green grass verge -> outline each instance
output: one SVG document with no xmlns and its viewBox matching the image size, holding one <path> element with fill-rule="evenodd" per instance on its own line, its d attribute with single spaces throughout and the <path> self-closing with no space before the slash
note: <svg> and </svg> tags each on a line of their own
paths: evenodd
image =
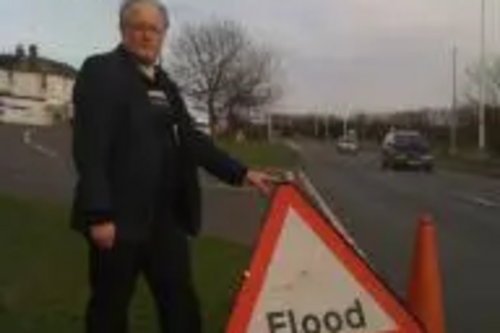
<svg viewBox="0 0 500 333">
<path fill-rule="evenodd" d="M 456 155 L 451 155 L 442 149 L 436 151 L 437 162 L 439 166 L 454 171 L 467 173 L 496 178 L 500 177 L 500 158 L 497 156 L 481 156 L 476 152 L 472 151 L 466 153 L 462 152 Z"/>
<path fill-rule="evenodd" d="M 254 167 L 265 167 L 288 168 L 292 168 L 296 166 L 297 162 L 297 156 L 290 148 L 281 143 L 270 143 L 262 141 L 250 141 L 238 143 L 238 142 L 226 140 L 218 141 L 219 146 L 229 152 L 233 156 L 241 160 L 247 164 Z"/>
<path fill-rule="evenodd" d="M 0 332 L 27 333 L 81 332 L 83 312 L 88 293 L 86 275 L 86 247 L 80 237 L 70 231 L 68 224 L 68 208 L 59 205 L 31 199 L 29 200 L 0 196 Z M 194 257 L 197 286 L 202 302 L 208 328 L 207 332 L 216 333 L 222 332 L 230 309 L 230 301 L 234 294 L 234 289 L 240 274 L 248 262 L 250 252 L 248 248 L 211 238 L 201 238 L 194 243 Z M 151 333 L 156 331 L 156 319 L 151 297 L 142 280 L 133 302 L 130 314 L 132 332 Z"/>
<path fill-rule="evenodd" d="M 459 158 L 451 157 L 447 157 L 445 158 L 440 158 L 438 161 L 438 165 L 445 168 L 449 170 L 466 173 L 489 177 L 496 178 L 500 178 L 500 163 L 487 162 L 477 161 Z"/>
</svg>

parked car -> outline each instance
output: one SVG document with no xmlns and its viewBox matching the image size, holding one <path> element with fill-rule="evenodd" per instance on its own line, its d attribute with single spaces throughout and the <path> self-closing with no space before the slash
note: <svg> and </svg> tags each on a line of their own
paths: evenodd
<svg viewBox="0 0 500 333">
<path fill-rule="evenodd" d="M 381 156 L 381 162 L 382 168 L 396 169 L 404 167 L 408 168 L 424 170 L 429 172 L 434 169 L 434 159 L 431 152 L 431 148 L 429 143 L 421 133 L 417 131 L 405 130 L 393 130 L 387 134 L 382 143 Z"/>
<path fill-rule="evenodd" d="M 344 137 L 339 138 L 336 145 L 337 151 L 340 153 L 356 154 L 359 150 L 359 144 L 356 138 L 354 137 L 342 136 Z"/>
</svg>

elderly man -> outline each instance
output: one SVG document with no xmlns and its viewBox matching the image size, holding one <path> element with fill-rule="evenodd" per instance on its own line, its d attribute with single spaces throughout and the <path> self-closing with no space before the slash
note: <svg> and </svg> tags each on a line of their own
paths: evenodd
<svg viewBox="0 0 500 333">
<path fill-rule="evenodd" d="M 134 0 L 123 3 L 120 13 L 121 42 L 113 51 L 88 57 L 84 62 L 74 88 L 73 154 L 78 177 L 73 208 L 72 226 L 88 239 L 91 294 L 86 313 L 86 332 L 91 333 L 127 333 L 127 310 L 139 275 L 143 273 L 156 302 L 162 333 L 200 333 L 202 328 L 199 304 L 193 286 L 190 266 L 189 239 L 199 232 L 201 203 L 197 171 L 199 165 L 230 185 L 238 186 L 248 183 L 268 194 L 273 179 L 270 175 L 249 169 L 216 147 L 207 136 L 196 129 L 177 87 L 162 68 L 157 65 L 164 38 L 169 25 L 167 10 L 161 3 L 151 0 Z"/>
</svg>

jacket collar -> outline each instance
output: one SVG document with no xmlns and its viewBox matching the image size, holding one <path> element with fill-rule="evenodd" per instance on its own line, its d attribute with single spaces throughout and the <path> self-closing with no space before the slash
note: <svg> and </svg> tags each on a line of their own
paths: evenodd
<svg viewBox="0 0 500 333">
<path fill-rule="evenodd" d="M 129 51 L 125 47 L 121 42 L 115 49 L 114 51 L 129 69 L 137 75 L 143 76 L 145 75 L 142 71 L 140 67 L 140 63 L 134 55 Z M 169 80 L 164 70 L 159 66 L 155 64 L 155 80 L 159 80 L 161 84 L 166 84 Z"/>
<path fill-rule="evenodd" d="M 114 51 L 116 53 L 120 55 L 121 57 L 137 66 L 140 63 L 136 56 L 133 53 L 126 49 L 125 45 L 122 43 L 121 43 L 117 45 Z"/>
</svg>

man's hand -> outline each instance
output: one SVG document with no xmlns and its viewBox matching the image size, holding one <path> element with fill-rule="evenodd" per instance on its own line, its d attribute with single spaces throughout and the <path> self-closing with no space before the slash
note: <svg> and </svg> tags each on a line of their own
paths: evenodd
<svg viewBox="0 0 500 333">
<path fill-rule="evenodd" d="M 96 225 L 90 227 L 90 235 L 92 239 L 97 246 L 102 249 L 110 249 L 113 247 L 115 240 L 116 228 L 113 222 L 110 221 Z"/>
<path fill-rule="evenodd" d="M 270 195 L 272 190 L 272 185 L 278 182 L 279 178 L 268 173 L 260 171 L 254 170 L 248 170 L 246 177 L 246 182 L 266 195 Z"/>
</svg>

